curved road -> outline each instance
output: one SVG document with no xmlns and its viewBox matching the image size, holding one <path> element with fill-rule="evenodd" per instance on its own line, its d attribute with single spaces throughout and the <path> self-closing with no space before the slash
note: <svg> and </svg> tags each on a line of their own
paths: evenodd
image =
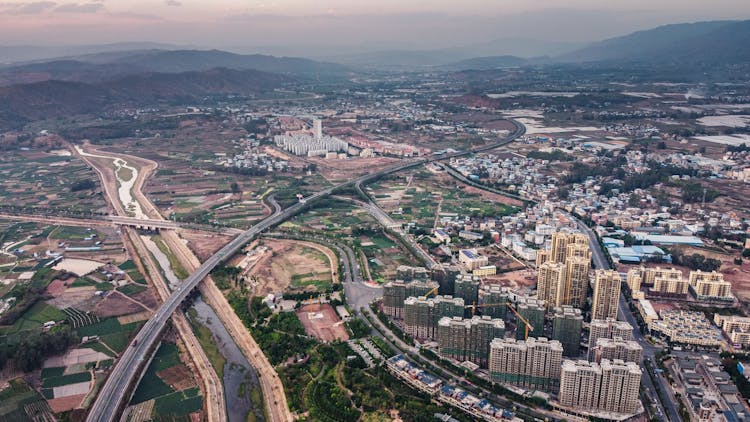
<svg viewBox="0 0 750 422">
<path fill-rule="evenodd" d="M 87 421 L 94 422 L 111 422 L 117 420 L 120 411 L 126 403 L 126 394 L 142 370 L 167 321 L 192 290 L 207 276 L 214 267 L 224 260 L 231 257 L 234 253 L 265 230 L 286 220 L 302 210 L 306 204 L 331 195 L 335 190 L 375 179 L 385 175 L 416 167 L 429 162 L 452 158 L 471 154 L 475 152 L 493 149 L 511 142 L 525 133 L 525 126 L 513 120 L 516 130 L 503 140 L 477 149 L 440 156 L 410 160 L 406 163 L 390 167 L 375 173 L 365 175 L 323 190 L 308 197 L 284 210 L 276 212 L 241 234 L 200 265 L 181 285 L 146 323 L 117 362 L 90 409 Z"/>
</svg>

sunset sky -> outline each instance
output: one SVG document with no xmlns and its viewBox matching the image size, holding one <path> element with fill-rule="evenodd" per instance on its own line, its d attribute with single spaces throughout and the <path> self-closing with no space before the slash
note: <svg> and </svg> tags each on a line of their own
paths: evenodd
<svg viewBox="0 0 750 422">
<path fill-rule="evenodd" d="M 286 0 L 264 1 L 216 0 L 207 1 L 187 0 L 116 0 L 73 2 L 63 1 L 0 1 L 0 44 L 33 44 L 37 45 L 92 44 L 128 41 L 155 41 L 207 47 L 319 44 L 338 45 L 368 44 L 408 48 L 444 47 L 499 38 L 518 37 L 577 42 L 596 40 L 662 24 L 702 20 L 750 18 L 747 0 L 630 0 L 626 1 L 574 0 L 529 0 L 524 2 L 503 0 L 377 0 Z"/>
</svg>

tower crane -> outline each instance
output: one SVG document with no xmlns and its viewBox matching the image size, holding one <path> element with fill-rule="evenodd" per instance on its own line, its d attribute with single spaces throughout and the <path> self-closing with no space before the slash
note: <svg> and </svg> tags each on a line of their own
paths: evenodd
<svg viewBox="0 0 750 422">
<path fill-rule="evenodd" d="M 473 304 L 465 306 L 465 309 L 471 308 L 471 316 L 473 317 L 475 314 L 476 308 L 482 308 L 487 307 L 500 306 L 507 305 L 507 303 L 487 303 L 477 304 L 474 302 Z"/>
<path fill-rule="evenodd" d="M 423 296 L 426 298 L 428 298 L 430 295 L 435 294 L 438 292 L 439 287 L 435 287 L 429 291 Z"/>
<path fill-rule="evenodd" d="M 514 306 L 509 303 L 507 305 L 510 310 L 515 314 L 519 321 L 520 321 L 524 323 L 525 327 L 525 335 L 524 339 L 528 341 L 529 333 L 530 328 L 533 332 L 534 328 L 527 319 L 520 315 L 520 313 L 516 310 Z"/>
</svg>

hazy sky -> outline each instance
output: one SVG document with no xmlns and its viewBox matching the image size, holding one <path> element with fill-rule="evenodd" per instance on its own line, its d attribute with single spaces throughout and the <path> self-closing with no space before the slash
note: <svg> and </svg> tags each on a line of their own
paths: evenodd
<svg viewBox="0 0 750 422">
<path fill-rule="evenodd" d="M 0 0 L 0 44 L 96 44 L 125 41 L 156 41 L 210 47 L 367 44 L 374 48 L 437 48 L 507 37 L 518 37 L 577 42 L 595 40 L 667 23 L 719 19 L 750 19 L 748 0 L 387 0 L 273 0 L 267 1 L 229 0 L 112 0 L 71 2 L 67 0 L 32 1 Z"/>
</svg>

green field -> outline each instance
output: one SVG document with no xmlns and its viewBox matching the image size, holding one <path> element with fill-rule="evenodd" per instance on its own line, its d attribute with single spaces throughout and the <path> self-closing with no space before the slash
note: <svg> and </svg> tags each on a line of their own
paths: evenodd
<svg viewBox="0 0 750 422">
<path fill-rule="evenodd" d="M 113 354 L 105 345 L 100 342 L 91 342 L 81 346 L 81 348 L 88 348 L 105 354 L 109 356 L 113 356 Z"/>
<path fill-rule="evenodd" d="M 71 189 L 81 180 L 95 180 L 98 175 L 82 160 L 75 157 L 65 157 L 52 155 L 40 156 L 40 151 L 4 151 L 0 158 L 0 202 L 13 207 L 29 207 L 50 209 L 64 213 L 89 213 L 106 205 L 103 196 L 97 192 L 98 186 L 76 190 Z M 51 167 L 50 163 L 60 164 Z"/>
<path fill-rule="evenodd" d="M 60 386 L 84 382 L 91 381 L 91 372 L 81 372 L 67 375 L 55 376 L 43 379 L 42 386 L 46 388 L 58 387 Z"/>
<path fill-rule="evenodd" d="M 83 327 L 77 329 L 79 336 L 99 336 L 101 341 L 118 353 L 122 352 L 126 347 L 132 334 L 139 328 L 142 322 L 137 322 L 129 324 L 123 325 L 118 322 L 116 318 L 108 318 L 94 324 Z"/>
<path fill-rule="evenodd" d="M 131 401 L 131 404 L 136 404 L 162 396 L 173 393 L 175 391 L 161 379 L 156 372 L 180 364 L 178 350 L 175 343 L 165 343 L 161 344 L 137 388 Z"/>
<path fill-rule="evenodd" d="M 0 420 L 5 421 L 30 421 L 24 409 L 24 406 L 44 401 L 43 397 L 29 386 L 23 379 L 20 378 L 10 381 L 10 386 L 0 392 Z"/>
<path fill-rule="evenodd" d="M 76 241 L 81 241 L 94 235 L 95 235 L 97 240 L 103 240 L 101 234 L 94 230 L 83 227 L 67 226 L 57 226 L 49 235 L 50 239 Z"/>
<path fill-rule="evenodd" d="M 131 296 L 146 290 L 148 289 L 145 286 L 138 284 L 131 283 L 117 288 L 117 290 L 124 294 L 128 296 Z"/>
<path fill-rule="evenodd" d="M 330 270 L 325 272 L 317 273 L 294 274 L 291 278 L 291 284 L 293 288 L 301 289 L 310 286 L 315 286 L 318 291 L 325 291 L 331 289 L 332 286 Z"/>
<path fill-rule="evenodd" d="M 0 335 L 13 334 L 28 330 L 40 329 L 45 322 L 52 321 L 58 322 L 67 319 L 67 315 L 60 310 L 43 302 L 39 301 L 29 308 L 12 326 L 0 327 Z"/>
<path fill-rule="evenodd" d="M 137 388 L 131 401 L 131 405 L 155 399 L 154 416 L 158 418 L 171 417 L 181 417 L 200 410 L 202 406 L 202 398 L 198 387 L 189 388 L 181 391 L 176 391 L 168 385 L 157 375 L 159 371 L 182 364 L 179 360 L 179 352 L 175 343 L 164 342 L 158 349 Z"/>
<path fill-rule="evenodd" d="M 155 401 L 155 411 L 158 415 L 163 417 L 167 415 L 172 416 L 183 416 L 201 410 L 202 406 L 202 399 L 199 388 L 196 387 L 185 390 L 176 392 L 158 397 Z"/>
<path fill-rule="evenodd" d="M 42 379 L 53 377 L 62 376 L 65 370 L 65 367 L 53 367 L 49 368 L 46 368 L 42 369 L 41 374 Z"/>
<path fill-rule="evenodd" d="M 147 284 L 145 279 L 138 269 L 137 265 L 132 260 L 128 260 L 118 266 L 121 270 L 125 271 L 132 280 L 137 283 L 143 285 Z"/>
<path fill-rule="evenodd" d="M 121 270 L 126 271 L 132 270 L 133 269 L 137 269 L 137 267 L 135 263 L 131 260 L 128 260 L 118 266 Z"/>
</svg>

